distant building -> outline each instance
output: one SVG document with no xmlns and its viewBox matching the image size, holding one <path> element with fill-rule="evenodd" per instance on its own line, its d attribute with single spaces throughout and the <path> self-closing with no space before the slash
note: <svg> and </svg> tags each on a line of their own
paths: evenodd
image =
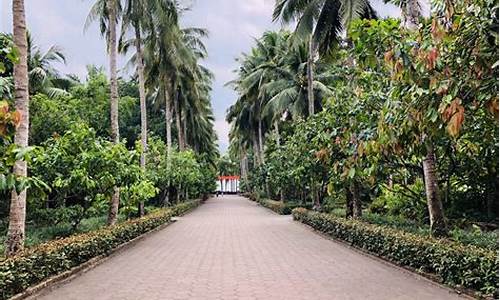
<svg viewBox="0 0 500 300">
<path fill-rule="evenodd" d="M 218 179 L 217 186 L 218 186 L 217 190 L 218 192 L 227 193 L 239 193 L 240 176 L 236 175 L 232 175 L 234 176 L 219 176 Z"/>
</svg>

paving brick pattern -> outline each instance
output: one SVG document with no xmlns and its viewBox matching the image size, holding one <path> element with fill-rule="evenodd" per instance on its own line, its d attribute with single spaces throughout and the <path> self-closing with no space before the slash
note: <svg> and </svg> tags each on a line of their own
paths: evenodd
<svg viewBox="0 0 500 300">
<path fill-rule="evenodd" d="M 417 276 L 366 256 L 316 234 L 306 227 L 296 223 L 288 216 L 279 216 L 241 197 L 228 195 L 212 199 L 191 213 L 182 217 L 175 223 L 152 235 L 81 276 L 43 295 L 38 299 L 100 299 L 104 300 L 111 299 L 194 299 L 312 299 L 459 299 L 458 295 Z"/>
</svg>

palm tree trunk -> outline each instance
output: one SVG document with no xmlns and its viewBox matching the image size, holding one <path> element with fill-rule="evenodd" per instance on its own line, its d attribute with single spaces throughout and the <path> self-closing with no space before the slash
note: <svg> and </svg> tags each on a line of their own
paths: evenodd
<svg viewBox="0 0 500 300">
<path fill-rule="evenodd" d="M 14 141 L 18 147 L 28 147 L 29 125 L 29 97 L 28 82 L 27 47 L 26 24 L 24 4 L 24 0 L 13 0 L 12 6 L 13 14 L 13 36 L 14 42 L 19 54 L 19 60 L 18 64 L 14 65 L 15 98 L 16 110 L 21 113 L 21 120 L 15 134 Z M 5 252 L 6 256 L 10 256 L 14 255 L 23 249 L 25 237 L 26 201 L 27 191 L 23 190 L 18 194 L 14 188 L 11 194 L 11 198 L 9 216 L 9 224 L 5 246 Z M 27 165 L 26 161 L 16 161 L 13 171 L 16 176 L 27 177 Z"/>
<path fill-rule="evenodd" d="M 172 145 L 172 138 L 171 129 L 172 117 L 171 102 L 169 90 L 169 86 L 170 86 L 167 80 L 165 80 L 165 113 L 166 129 L 167 151 L 167 167 L 170 171 L 171 167 Z M 165 203 L 170 203 L 170 180 L 168 183 L 168 187 L 169 191 L 165 199 Z"/>
<path fill-rule="evenodd" d="M 182 151 L 185 149 L 185 145 L 184 138 L 183 129 L 181 123 L 181 114 L 179 102 L 178 91 L 176 90 L 175 92 L 174 107 L 176 115 L 176 125 L 178 134 L 178 138 L 179 150 Z"/>
<path fill-rule="evenodd" d="M 259 116 L 258 125 L 258 138 L 259 154 L 261 163 L 265 163 L 264 153 L 263 146 L 263 136 L 262 125 L 262 121 L 260 117 Z"/>
<path fill-rule="evenodd" d="M 261 118 L 259 115 L 258 126 L 258 137 L 259 153 L 261 165 L 265 163 L 265 159 L 263 143 L 264 143 L 263 137 L 262 122 Z M 266 179 L 265 183 L 265 187 L 266 196 L 269 197 L 270 197 L 270 191 L 268 182 Z"/>
<path fill-rule="evenodd" d="M 248 168 L 248 160 L 246 150 L 242 150 L 240 155 L 241 159 L 241 175 L 242 179 L 246 181 L 247 180 Z"/>
<path fill-rule="evenodd" d="M 276 143 L 278 149 L 280 146 L 280 135 L 278 122 L 276 119 L 274 122 L 274 127 L 276 138 Z M 285 198 L 283 188 L 281 185 L 279 188 L 280 201 L 283 202 L 285 202 Z"/>
<path fill-rule="evenodd" d="M 279 148 L 280 144 L 280 137 L 279 126 L 277 121 L 274 121 L 274 127 L 276 138 L 276 144 Z"/>
<path fill-rule="evenodd" d="M 258 133 L 254 131 L 253 134 L 253 139 L 252 143 L 254 155 L 254 167 L 256 167 L 260 165 L 261 164 L 260 157 L 259 142 Z"/>
<path fill-rule="evenodd" d="M 314 113 L 314 90 L 313 86 L 314 76 L 314 68 L 313 70 L 314 63 L 315 49 L 313 39 L 311 36 L 309 43 L 309 54 L 307 62 L 307 78 L 308 84 L 307 88 L 308 100 L 308 108 L 309 116 L 312 116 Z"/>
<path fill-rule="evenodd" d="M 165 93 L 165 111 L 166 131 L 167 149 L 168 161 L 170 161 L 171 154 L 172 148 L 172 136 L 171 132 L 172 116 L 171 102 L 170 95 L 168 87 L 168 84 L 166 84 Z"/>
<path fill-rule="evenodd" d="M 446 236 L 448 232 L 444 214 L 443 206 L 439 194 L 436 165 L 436 159 L 434 149 L 432 145 L 427 145 L 427 155 L 423 162 L 424 175 L 426 195 L 427 197 L 427 202 L 430 219 L 431 234 L 434 236 Z"/>
<path fill-rule="evenodd" d="M 143 150 L 140 159 L 140 165 L 145 172 L 146 168 L 146 157 L 148 149 L 147 138 L 147 116 L 146 99 L 145 84 L 144 71 L 143 54 L 141 44 L 142 42 L 141 37 L 140 28 L 138 24 L 136 24 L 135 27 L 136 42 L 137 62 L 137 68 L 139 84 L 140 111 L 141 119 L 141 142 Z M 140 201 L 138 206 L 139 216 L 144 216 L 144 202 Z"/>
<path fill-rule="evenodd" d="M 110 59 L 110 101 L 111 107 L 110 111 L 111 125 L 111 138 L 115 145 L 119 143 L 118 105 L 118 86 L 117 81 L 116 58 L 117 53 L 116 40 L 116 18 L 116 4 L 115 0 L 108 0 L 109 20 L 113 20 L 109 24 L 109 39 L 108 48 Z M 120 192 L 118 187 L 114 187 L 114 192 L 112 196 L 110 206 L 108 218 L 108 225 L 112 225 L 116 223 L 118 214 Z"/>
<path fill-rule="evenodd" d="M 183 137 L 184 147 L 190 147 L 188 142 L 187 141 L 187 121 L 186 110 L 181 110 L 182 121 L 183 133 Z"/>
</svg>

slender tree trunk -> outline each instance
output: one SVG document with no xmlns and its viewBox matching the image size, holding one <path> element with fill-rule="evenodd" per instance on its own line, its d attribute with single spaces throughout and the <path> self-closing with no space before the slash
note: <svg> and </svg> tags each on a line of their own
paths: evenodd
<svg viewBox="0 0 500 300">
<path fill-rule="evenodd" d="M 241 176 L 244 181 L 248 180 L 247 179 L 248 173 L 248 161 L 247 154 L 245 150 L 242 150 L 241 155 L 240 153 L 241 159 Z"/>
<path fill-rule="evenodd" d="M 318 186 L 317 188 L 316 184 L 312 183 L 312 193 L 313 205 L 314 209 L 319 211 L 321 209 L 321 205 L 320 200 Z"/>
<path fill-rule="evenodd" d="M 309 43 L 309 54 L 307 62 L 307 78 L 308 84 L 307 88 L 308 100 L 308 111 L 310 117 L 314 114 L 314 90 L 313 86 L 314 76 L 314 63 L 315 49 L 313 39 L 311 36 Z"/>
<path fill-rule="evenodd" d="M 258 136 L 259 152 L 260 160 L 261 164 L 265 164 L 265 159 L 263 143 L 264 143 L 263 133 L 262 126 L 262 121 L 260 116 L 259 115 L 258 126 Z M 270 197 L 271 196 L 270 193 L 269 185 L 267 180 L 266 178 L 264 187 L 265 189 L 266 197 Z"/>
<path fill-rule="evenodd" d="M 171 132 L 172 118 L 171 97 L 167 87 L 165 90 L 165 111 L 166 131 L 167 149 L 168 161 L 170 160 L 172 148 L 172 134 Z"/>
<path fill-rule="evenodd" d="M 355 219 L 360 218 L 362 215 L 362 209 L 360 193 L 360 187 L 358 182 L 354 181 L 351 185 L 352 208 L 352 217 Z"/>
<path fill-rule="evenodd" d="M 264 143 L 263 139 L 262 122 L 261 118 L 259 116 L 258 125 L 258 136 L 259 154 L 261 163 L 265 163 L 264 152 L 263 143 Z"/>
<path fill-rule="evenodd" d="M 183 133 L 183 137 L 184 147 L 190 147 L 190 146 L 187 140 L 188 140 L 187 129 L 187 121 L 186 110 L 181 110 L 182 121 Z"/>
<path fill-rule="evenodd" d="M 111 123 L 111 138 L 114 143 L 118 144 L 120 139 L 119 135 L 118 112 L 118 103 L 119 99 L 118 92 L 117 75 L 116 58 L 117 54 L 116 37 L 116 19 L 116 0 L 108 0 L 109 20 L 113 20 L 109 24 L 109 40 L 108 47 L 110 62 L 110 101 L 111 107 L 110 111 Z M 116 223 L 117 219 L 119 206 L 120 192 L 118 187 L 114 187 L 114 192 L 112 196 L 110 206 L 108 218 L 108 225 L 112 225 Z"/>
<path fill-rule="evenodd" d="M 141 118 L 141 143 L 143 150 L 140 159 L 140 165 L 144 172 L 146 171 L 146 160 L 148 148 L 147 139 L 147 115 L 146 100 L 145 83 L 144 72 L 143 55 L 141 42 L 142 43 L 140 30 L 139 25 L 136 24 L 135 29 L 136 41 L 137 63 L 137 68 L 139 83 L 140 112 Z M 144 216 L 144 203 L 145 202 L 141 201 L 138 208 L 139 212 L 139 216 Z"/>
<path fill-rule="evenodd" d="M 180 196 L 182 192 L 182 187 L 179 183 L 176 195 L 176 203 L 179 204 L 180 202 Z"/>
<path fill-rule="evenodd" d="M 254 154 L 254 167 L 260 166 L 261 162 L 260 157 L 259 142 L 258 133 L 256 132 L 254 132 L 253 137 L 253 141 L 252 145 Z"/>
<path fill-rule="evenodd" d="M 166 81 L 165 84 L 166 85 L 165 92 L 165 108 L 166 128 L 167 150 L 167 167 L 170 171 L 171 167 L 172 145 L 172 141 L 171 128 L 172 118 L 171 101 L 168 87 L 169 85 Z M 170 192 L 167 195 L 166 202 L 170 204 Z M 168 182 L 169 190 L 170 191 L 170 182 Z"/>
<path fill-rule="evenodd" d="M 436 166 L 436 159 L 434 149 L 432 145 L 427 145 L 427 155 L 423 162 L 424 175 L 426 195 L 427 197 L 427 202 L 430 219 L 431 234 L 434 236 L 445 236 L 448 234 L 447 229 L 443 206 L 439 195 L 439 191 Z"/>
<path fill-rule="evenodd" d="M 19 54 L 19 63 L 14 65 L 15 101 L 16 110 L 21 114 L 21 120 L 15 134 L 14 141 L 18 147 L 28 147 L 29 125 L 29 97 L 28 82 L 27 47 L 26 24 L 24 4 L 24 0 L 13 0 L 12 4 L 13 18 L 13 36 L 14 42 Z M 25 237 L 26 201 L 27 191 L 23 190 L 18 194 L 15 189 L 11 193 L 10 209 L 9 214 L 9 224 L 5 246 L 5 252 L 6 256 L 10 256 L 14 255 L 23 249 Z M 16 161 L 13 170 L 14 174 L 21 177 L 27 177 L 27 165 L 26 161 Z"/>
<path fill-rule="evenodd" d="M 184 133 L 183 130 L 181 123 L 181 114 L 179 102 L 178 91 L 176 90 L 175 92 L 174 107 L 176 115 L 176 124 L 178 135 L 179 150 L 182 151 L 185 149 Z"/>
<path fill-rule="evenodd" d="M 346 187 L 345 189 L 346 197 L 346 218 L 350 218 L 353 217 L 353 200 L 352 193 L 350 189 Z"/>
<path fill-rule="evenodd" d="M 280 137 L 279 126 L 278 121 L 274 121 L 274 127 L 276 138 L 276 144 L 279 148 L 280 144 Z"/>
<path fill-rule="evenodd" d="M 277 120 L 275 120 L 274 123 L 274 127 L 276 138 L 276 144 L 279 149 L 280 146 L 280 138 L 279 125 Z M 284 190 L 282 186 L 281 187 L 280 185 L 279 190 L 280 201 L 284 203 L 285 201 Z"/>
</svg>

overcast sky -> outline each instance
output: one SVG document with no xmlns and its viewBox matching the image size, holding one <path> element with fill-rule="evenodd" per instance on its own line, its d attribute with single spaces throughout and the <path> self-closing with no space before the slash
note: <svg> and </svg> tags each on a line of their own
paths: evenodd
<svg viewBox="0 0 500 300">
<path fill-rule="evenodd" d="M 216 79 L 213 87 L 212 102 L 216 118 L 216 128 L 219 139 L 219 148 L 223 151 L 227 150 L 229 126 L 224 119 L 226 110 L 236 99 L 236 95 L 229 87 L 224 87 L 225 83 L 233 79 L 233 71 L 237 66 L 235 60 L 240 54 L 249 50 L 253 43 L 253 38 L 258 37 L 266 30 L 279 28 L 280 24 L 271 23 L 272 8 L 275 0 L 184 0 L 186 4 L 192 6 L 192 10 L 185 15 L 182 23 L 186 26 L 206 27 L 211 33 L 206 43 L 210 57 L 203 63 L 215 73 Z M 85 19 L 94 0 L 25 0 L 28 26 L 36 43 L 44 50 L 52 45 L 56 44 L 62 47 L 67 58 L 67 65 L 56 66 L 61 72 L 77 74 L 84 80 L 87 64 L 95 64 L 107 67 L 107 59 L 103 41 L 96 26 L 91 27 L 84 34 L 83 27 Z M 7 0 L 1 0 L 0 15 L 0 32 L 12 32 L 12 23 L 11 1 Z M 395 6 L 383 4 L 381 0 L 371 0 L 373 5 L 380 16 L 399 16 L 399 10 Z M 122 57 L 120 63 L 122 67 L 126 61 Z"/>
</svg>

